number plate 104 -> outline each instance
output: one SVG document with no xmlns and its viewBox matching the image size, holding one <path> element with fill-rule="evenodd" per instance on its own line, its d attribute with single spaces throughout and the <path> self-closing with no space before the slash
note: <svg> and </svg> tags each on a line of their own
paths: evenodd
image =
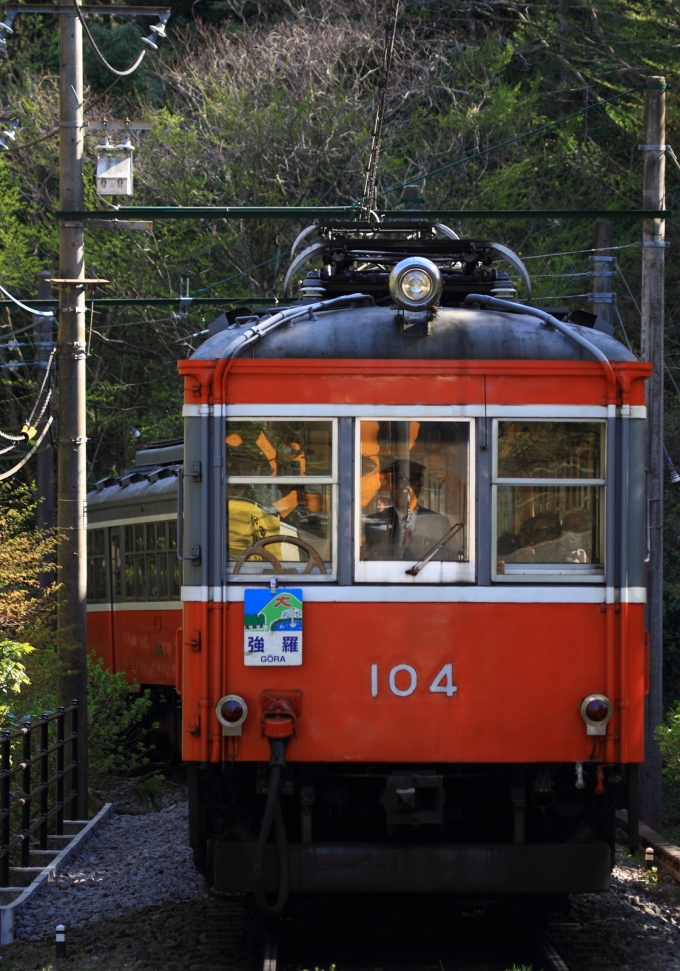
<svg viewBox="0 0 680 971">
<path fill-rule="evenodd" d="M 381 690 L 386 690 L 398 697 L 407 697 L 411 695 L 417 690 L 419 683 L 418 673 L 412 665 L 406 664 L 396 664 L 387 672 L 383 673 L 379 668 L 379 664 L 372 664 L 370 668 L 370 675 L 371 697 L 378 697 Z M 437 694 L 441 693 L 450 698 L 459 690 L 453 682 L 453 663 L 445 663 L 427 687 L 429 693 Z"/>
</svg>

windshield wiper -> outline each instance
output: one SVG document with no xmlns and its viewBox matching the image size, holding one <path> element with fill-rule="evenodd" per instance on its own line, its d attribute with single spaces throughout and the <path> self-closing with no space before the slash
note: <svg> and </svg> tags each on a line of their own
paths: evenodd
<svg viewBox="0 0 680 971">
<path fill-rule="evenodd" d="M 464 527 L 465 523 L 460 522 L 453 525 L 432 548 L 428 552 L 428 553 L 410 568 L 405 571 L 408 575 L 416 576 L 422 569 L 436 554 L 458 531 Z"/>
</svg>

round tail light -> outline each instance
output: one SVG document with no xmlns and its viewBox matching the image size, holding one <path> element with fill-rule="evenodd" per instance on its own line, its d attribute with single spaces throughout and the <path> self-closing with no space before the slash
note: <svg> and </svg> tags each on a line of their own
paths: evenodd
<svg viewBox="0 0 680 971">
<path fill-rule="evenodd" d="M 234 694 L 230 694 L 220 698 L 215 707 L 215 712 L 218 719 L 221 724 L 224 735 L 241 735 L 242 731 L 241 727 L 246 719 L 248 714 L 248 707 L 246 701 L 240 696 Z"/>
<path fill-rule="evenodd" d="M 606 734 L 606 726 L 613 713 L 613 706 L 609 698 L 601 694 L 592 694 L 585 697 L 580 704 L 580 713 L 586 724 L 587 728 L 587 734 L 592 735 L 602 735 Z"/>
<path fill-rule="evenodd" d="M 223 720 L 228 723 L 232 724 L 239 720 L 242 716 L 244 711 L 242 704 L 234 698 L 231 698 L 222 704 L 220 710 Z"/>
</svg>

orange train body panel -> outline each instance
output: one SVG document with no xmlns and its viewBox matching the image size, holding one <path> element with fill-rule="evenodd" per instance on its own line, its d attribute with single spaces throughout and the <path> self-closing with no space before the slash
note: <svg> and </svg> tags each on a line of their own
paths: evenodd
<svg viewBox="0 0 680 971">
<path fill-rule="evenodd" d="M 570 762 L 592 759 L 633 762 L 643 759 L 644 655 L 644 605 L 493 603 L 306 603 L 305 609 L 304 662 L 292 670 L 246 668 L 243 663 L 243 605 L 187 602 L 184 606 L 184 629 L 204 632 L 200 652 L 184 643 L 182 676 L 184 700 L 183 755 L 188 760 L 219 762 L 227 753 L 213 706 L 224 692 L 240 693 L 252 707 L 237 746 L 239 760 L 267 761 L 269 744 L 260 735 L 259 694 L 265 688 L 302 689 L 304 703 L 297 737 L 288 757 L 294 761 Z M 596 361 L 534 360 L 288 360 L 246 359 L 179 361 L 187 404 L 238 404 L 481 405 L 613 405 L 605 369 Z M 616 710 L 604 739 L 586 735 L 577 704 L 590 692 L 604 692 L 615 699 Z M 619 404 L 644 405 L 649 363 L 613 363 Z M 419 688 L 406 698 L 393 695 L 387 684 L 390 669 L 408 663 L 417 670 Z M 458 691 L 450 698 L 428 688 L 445 663 L 451 663 Z M 371 664 L 378 664 L 378 697 L 371 697 Z"/>
<path fill-rule="evenodd" d="M 130 680 L 142 685 L 156 685 L 175 686 L 177 682 L 177 633 L 182 623 L 182 611 L 178 609 L 166 610 L 159 604 L 159 609 L 143 610 L 88 611 L 87 630 L 88 648 L 104 660 L 104 664 L 116 673 L 124 672 Z"/>
<path fill-rule="evenodd" d="M 601 405 L 609 402 L 607 382 L 601 366 L 596 362 L 543 361 L 454 361 L 286 360 L 284 367 L 278 359 L 230 360 L 230 369 L 218 365 L 228 363 L 191 359 L 179 362 L 179 371 L 185 378 L 185 400 L 186 404 L 228 401 L 232 404 L 293 403 L 303 404 L 326 403 L 451 405 L 492 403 L 500 405 L 563 404 Z M 651 372 L 651 364 L 637 362 L 612 364 L 626 404 L 645 405 L 644 381 Z"/>
<path fill-rule="evenodd" d="M 614 760 L 620 760 L 620 738 L 625 736 L 626 762 L 643 760 L 644 661 L 642 651 L 629 651 L 624 681 L 627 697 L 622 700 L 619 685 L 608 685 L 605 646 L 607 611 L 599 604 L 419 603 L 306 603 L 302 666 L 287 669 L 246 667 L 243 663 L 243 605 L 185 603 L 185 627 L 205 630 L 206 614 L 214 650 L 196 652 L 184 644 L 184 715 L 200 713 L 200 735 L 191 735 L 190 718 L 185 724 L 183 744 L 184 759 L 220 761 L 223 741 L 213 706 L 222 693 L 242 694 L 251 709 L 237 746 L 240 761 L 267 761 L 269 748 L 261 733 L 259 700 L 262 689 L 301 689 L 303 698 L 297 738 L 289 750 L 290 761 L 329 762 L 427 761 L 460 763 L 580 761 L 602 756 L 603 740 L 586 735 L 578 707 L 584 696 L 598 691 L 616 698 L 616 711 L 607 731 L 615 743 Z M 620 625 L 626 623 L 628 645 L 640 645 L 644 638 L 644 606 L 630 605 L 615 611 L 615 638 L 620 641 Z M 387 683 L 393 666 L 410 664 L 417 673 L 417 688 L 407 697 L 396 696 Z M 428 690 L 443 666 L 451 662 L 456 691 L 452 696 Z M 396 688 L 407 690 L 410 676 L 405 671 L 395 677 Z M 372 697 L 371 664 L 378 667 L 378 695 Z M 225 616 L 228 623 L 220 644 L 213 639 Z"/>
</svg>

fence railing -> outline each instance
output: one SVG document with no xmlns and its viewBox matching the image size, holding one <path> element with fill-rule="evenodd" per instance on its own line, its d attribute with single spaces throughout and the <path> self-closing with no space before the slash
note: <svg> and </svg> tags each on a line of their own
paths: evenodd
<svg viewBox="0 0 680 971">
<path fill-rule="evenodd" d="M 10 865 L 29 867 L 31 849 L 48 850 L 48 835 L 63 836 L 65 811 L 68 806 L 70 820 L 77 820 L 78 766 L 78 713 L 77 700 L 67 707 L 60 707 L 55 713 L 46 713 L 17 730 L 0 732 L 0 887 L 10 887 Z M 65 765 L 65 750 L 70 746 L 70 761 Z M 66 735 L 67 717 L 70 722 L 70 732 Z M 67 778 L 71 784 L 67 794 L 65 789 Z M 36 785 L 37 771 L 40 779 Z"/>
</svg>

